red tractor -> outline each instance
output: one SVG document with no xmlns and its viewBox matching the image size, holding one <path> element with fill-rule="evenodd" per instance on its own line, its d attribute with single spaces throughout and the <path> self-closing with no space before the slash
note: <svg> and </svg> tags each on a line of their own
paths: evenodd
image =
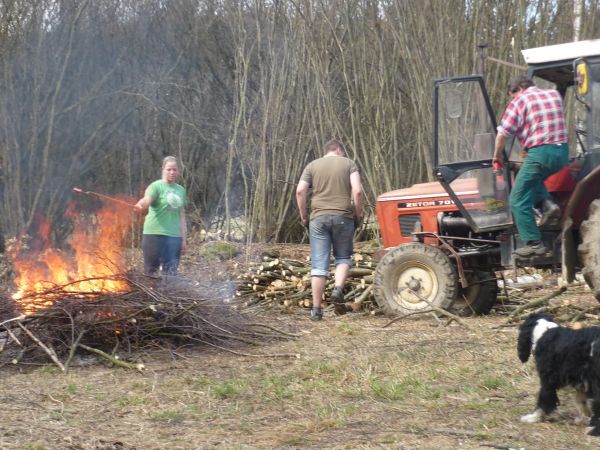
<svg viewBox="0 0 600 450">
<path fill-rule="evenodd" d="M 596 298 L 600 301 L 600 39 L 524 50 L 523 55 L 528 65 L 528 74 L 538 85 L 555 87 L 563 96 L 572 137 L 570 144 L 571 161 L 563 170 L 546 180 L 547 188 L 561 208 L 561 220 L 546 224 L 542 230 L 543 241 L 553 254 L 516 260 L 512 252 L 523 244 L 514 226 L 508 199 L 521 151 L 517 140 L 508 143 L 505 149 L 505 163 L 501 175 L 493 171 L 492 160 L 497 123 L 482 77 L 478 75 L 434 80 L 433 102 L 434 134 L 432 155 L 437 182 L 424 183 L 380 195 L 377 199 L 377 214 L 386 253 L 378 263 L 374 281 L 374 295 L 380 307 L 391 316 L 440 307 L 466 314 L 485 314 L 491 310 L 497 298 L 497 271 L 519 267 L 551 268 L 561 270 L 567 282 L 573 281 L 576 272 L 580 270 Z"/>
</svg>

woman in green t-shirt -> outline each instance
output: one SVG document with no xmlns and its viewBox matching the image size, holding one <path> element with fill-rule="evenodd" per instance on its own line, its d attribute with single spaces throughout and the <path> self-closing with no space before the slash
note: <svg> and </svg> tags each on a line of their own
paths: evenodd
<svg viewBox="0 0 600 450">
<path fill-rule="evenodd" d="M 163 159 L 161 179 L 155 181 L 148 186 L 143 197 L 133 206 L 136 211 L 148 211 L 144 221 L 142 244 L 144 263 L 144 274 L 151 276 L 157 276 L 159 269 L 167 275 L 176 275 L 180 257 L 186 250 L 186 223 L 184 207 L 186 200 L 186 190 L 176 182 L 180 174 L 177 159 L 171 155 Z"/>
</svg>

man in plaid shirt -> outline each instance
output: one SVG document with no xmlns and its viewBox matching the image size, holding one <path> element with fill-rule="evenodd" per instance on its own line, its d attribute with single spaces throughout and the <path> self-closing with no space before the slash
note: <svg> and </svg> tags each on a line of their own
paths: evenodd
<svg viewBox="0 0 600 450">
<path fill-rule="evenodd" d="M 526 242 L 526 246 L 517 249 L 513 254 L 522 257 L 547 254 L 548 250 L 542 242 L 540 230 L 536 224 L 533 207 L 541 205 L 543 212 L 540 226 L 560 215 L 559 207 L 551 199 L 550 195 L 544 185 L 544 180 L 564 167 L 568 162 L 568 136 L 565 124 L 561 95 L 555 90 L 537 88 L 530 79 L 523 76 L 512 78 L 508 85 L 508 93 L 513 100 L 508 104 L 498 129 L 493 160 L 494 166 L 502 165 L 503 160 L 502 155 L 508 136 L 517 136 L 526 154 L 525 159 L 518 173 L 509 199 L 515 223 L 521 239 Z"/>
</svg>

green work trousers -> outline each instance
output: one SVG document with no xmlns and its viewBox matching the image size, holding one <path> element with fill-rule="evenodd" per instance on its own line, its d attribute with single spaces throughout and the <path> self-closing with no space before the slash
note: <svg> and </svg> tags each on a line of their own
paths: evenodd
<svg viewBox="0 0 600 450">
<path fill-rule="evenodd" d="M 544 185 L 544 180 L 564 167 L 568 162 L 568 144 L 548 144 L 529 149 L 525 159 L 517 175 L 509 200 L 516 227 L 521 238 L 524 242 L 541 240 L 541 234 L 536 224 L 533 207 L 551 196 Z"/>
</svg>

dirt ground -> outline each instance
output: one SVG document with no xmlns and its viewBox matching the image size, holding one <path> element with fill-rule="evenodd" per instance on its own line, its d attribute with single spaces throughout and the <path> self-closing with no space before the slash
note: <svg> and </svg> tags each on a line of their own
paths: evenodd
<svg viewBox="0 0 600 450">
<path fill-rule="evenodd" d="M 241 449 L 292 448 L 363 449 L 379 448 L 410 449 L 593 449 L 600 447 L 600 438 L 586 437 L 584 426 L 572 424 L 575 413 L 570 391 L 561 391 L 560 416 L 548 423 L 521 424 L 518 417 L 532 411 L 539 382 L 532 362 L 521 364 L 516 355 L 516 325 L 507 323 L 507 316 L 494 310 L 490 316 L 464 319 L 464 325 L 427 315 L 414 316 L 389 324 L 390 318 L 370 314 L 354 313 L 338 317 L 328 310 L 322 322 L 310 322 L 306 310 L 257 309 L 251 310 L 252 320 L 264 322 L 294 334 L 290 339 L 268 342 L 258 348 L 241 348 L 240 355 L 201 348 L 157 349 L 141 354 L 146 370 L 139 372 L 107 366 L 96 360 L 84 360 L 65 375 L 52 365 L 2 367 L 0 402 L 3 414 L 0 438 L 1 449 Z M 596 303 L 589 293 L 574 287 L 555 300 Z M 590 314 L 584 325 L 597 324 L 597 316 Z M 541 297 L 549 292 L 546 288 L 532 295 Z"/>
</svg>

